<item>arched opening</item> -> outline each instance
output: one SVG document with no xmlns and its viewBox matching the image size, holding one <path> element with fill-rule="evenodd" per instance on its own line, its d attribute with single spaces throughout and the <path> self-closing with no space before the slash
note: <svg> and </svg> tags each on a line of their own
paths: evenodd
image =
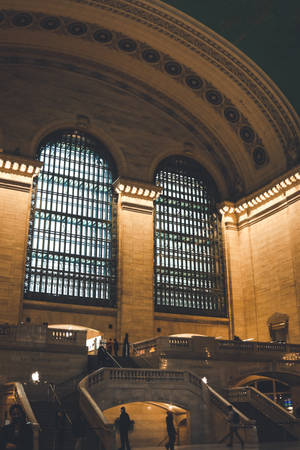
<svg viewBox="0 0 300 450">
<path fill-rule="evenodd" d="M 221 221 L 217 207 L 218 193 L 214 182 L 206 170 L 195 161 L 185 157 L 171 156 L 160 163 L 155 174 L 155 183 L 162 187 L 162 193 L 155 203 L 154 246 L 154 276 L 155 310 L 161 312 L 224 317 L 227 313 L 225 290 L 224 262 L 221 226 Z"/>
<path fill-rule="evenodd" d="M 27 250 L 24 298 L 55 302 L 101 306 L 115 306 L 116 298 L 116 225 L 113 212 L 114 196 L 112 184 L 116 174 L 113 160 L 103 145 L 87 133 L 72 129 L 58 131 L 47 137 L 40 144 L 37 155 L 43 166 L 35 182 L 30 221 Z"/>
<path fill-rule="evenodd" d="M 189 412 L 186 410 L 176 405 L 151 401 L 137 402 L 122 404 L 103 411 L 105 416 L 110 423 L 117 423 L 116 421 L 120 415 L 120 408 L 125 405 L 126 411 L 129 415 L 131 420 L 134 420 L 133 432 L 129 434 L 130 443 L 133 448 L 138 447 L 164 447 L 168 440 L 166 425 L 166 415 L 167 411 L 172 411 L 174 424 L 177 434 L 176 441 L 176 445 L 185 445 L 190 442 L 189 419 Z M 119 436 L 117 432 L 117 448 L 121 447 L 120 446 Z"/>
</svg>

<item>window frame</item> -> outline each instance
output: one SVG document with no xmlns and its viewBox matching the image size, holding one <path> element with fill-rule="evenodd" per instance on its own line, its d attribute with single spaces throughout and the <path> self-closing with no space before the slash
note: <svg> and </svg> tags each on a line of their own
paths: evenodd
<svg viewBox="0 0 300 450">
<path fill-rule="evenodd" d="M 212 178 L 205 169 L 192 159 L 178 155 L 174 155 L 167 158 L 160 163 L 154 174 L 154 183 L 163 187 L 160 197 L 155 201 L 154 226 L 154 306 L 155 312 L 195 315 L 214 317 L 228 317 L 228 312 L 226 290 L 226 273 L 221 221 L 221 217 L 217 207 L 219 196 L 216 186 Z M 213 216 L 216 226 L 207 237 L 203 223 L 197 227 L 199 215 L 203 214 L 206 207 Z M 178 187 L 177 191 L 171 188 L 176 178 L 181 178 L 181 183 L 188 183 L 184 188 Z M 205 247 L 211 251 L 204 255 L 205 241 L 213 243 Z M 193 191 L 193 186 L 200 188 L 197 196 Z M 212 216 L 204 224 L 212 225 Z M 168 184 L 168 190 L 164 192 L 164 184 Z M 198 198 L 202 199 L 199 208 L 197 202 Z M 206 271 L 210 266 L 211 276 Z M 184 189 L 183 198 L 176 193 L 181 194 Z M 212 272 L 213 263 L 216 271 Z M 206 270 L 202 269 L 206 263 Z M 193 229 L 192 233 L 186 231 Z M 171 174 L 175 174 L 172 180 Z M 170 188 L 172 196 L 169 195 Z"/>
<path fill-rule="evenodd" d="M 117 282 L 117 247 L 116 216 L 117 212 L 116 195 L 112 186 L 117 174 L 114 160 L 104 145 L 89 133 L 69 128 L 58 130 L 45 137 L 39 145 L 36 158 L 45 164 L 34 181 L 29 225 L 24 286 L 24 299 L 91 306 L 116 306 Z M 46 277 L 47 286 L 44 292 L 36 285 L 30 289 L 30 278 L 40 271 L 40 275 Z M 107 196 L 106 211 L 104 211 L 104 201 L 99 202 L 99 195 Z M 55 277 L 61 282 L 62 292 L 54 284 Z M 47 260 L 45 264 L 41 260 L 41 268 L 38 267 L 38 256 Z M 102 245 L 107 254 L 102 259 Z M 88 215 L 84 214 L 83 207 L 88 211 Z M 36 252 L 36 263 L 33 268 L 35 254 Z M 39 227 L 43 220 L 44 228 Z M 45 162 L 47 158 L 48 151 L 48 167 Z M 103 179 L 97 179 L 102 173 Z M 108 270 L 110 275 L 104 276 Z M 38 241 L 34 241 L 36 234 Z M 50 236 L 54 242 L 50 243 Z"/>
</svg>

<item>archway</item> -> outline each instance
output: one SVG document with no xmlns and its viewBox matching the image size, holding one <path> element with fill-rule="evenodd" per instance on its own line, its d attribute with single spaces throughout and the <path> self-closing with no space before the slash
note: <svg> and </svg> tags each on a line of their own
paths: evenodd
<svg viewBox="0 0 300 450">
<path fill-rule="evenodd" d="M 188 411 L 178 406 L 172 404 L 147 401 L 145 402 L 135 402 L 118 405 L 104 411 L 105 416 L 110 423 L 114 423 L 119 416 L 121 406 L 125 406 L 126 411 L 134 422 L 133 431 L 129 434 L 130 444 L 134 447 L 164 447 L 167 441 L 166 421 L 165 420 L 167 411 L 172 411 L 173 415 L 175 428 L 177 433 L 176 445 L 187 445 L 190 441 L 189 429 L 190 424 Z M 117 434 L 117 448 L 119 448 L 119 437 Z"/>
</svg>

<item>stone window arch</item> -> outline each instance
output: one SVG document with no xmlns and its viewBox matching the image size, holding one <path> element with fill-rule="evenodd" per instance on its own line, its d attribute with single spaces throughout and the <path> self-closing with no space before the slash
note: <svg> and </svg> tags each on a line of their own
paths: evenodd
<svg viewBox="0 0 300 450">
<path fill-rule="evenodd" d="M 155 183 L 163 188 L 162 193 L 155 203 L 154 244 L 154 281 L 155 311 L 225 317 L 227 312 L 225 289 L 225 276 L 221 224 L 221 219 L 217 208 L 218 194 L 215 184 L 209 175 L 196 161 L 180 156 L 172 156 L 162 161 L 155 172 Z"/>
<path fill-rule="evenodd" d="M 43 164 L 42 170 L 35 181 L 33 191 L 26 261 L 24 298 L 85 305 L 114 306 L 116 301 L 116 232 L 114 198 L 112 183 L 116 177 L 115 165 L 108 151 L 102 144 L 89 134 L 72 129 L 64 129 L 47 136 L 40 144 L 36 156 Z"/>
</svg>

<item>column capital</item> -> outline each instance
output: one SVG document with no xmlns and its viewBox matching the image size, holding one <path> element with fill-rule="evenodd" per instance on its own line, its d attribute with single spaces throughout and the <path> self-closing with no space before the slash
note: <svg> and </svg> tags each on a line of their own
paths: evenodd
<svg viewBox="0 0 300 450">
<path fill-rule="evenodd" d="M 38 175 L 43 164 L 40 161 L 28 159 L 18 155 L 4 153 L 4 152 L 0 150 L 0 186 L 6 188 L 21 190 L 29 190 L 32 182 L 33 178 Z"/>
<path fill-rule="evenodd" d="M 153 203 L 159 196 L 162 190 L 162 188 L 155 185 L 151 183 L 147 183 L 125 178 L 118 178 L 113 184 L 115 191 L 119 194 L 120 202 L 122 209 L 125 209 L 137 212 L 152 214 L 153 207 Z"/>
</svg>

